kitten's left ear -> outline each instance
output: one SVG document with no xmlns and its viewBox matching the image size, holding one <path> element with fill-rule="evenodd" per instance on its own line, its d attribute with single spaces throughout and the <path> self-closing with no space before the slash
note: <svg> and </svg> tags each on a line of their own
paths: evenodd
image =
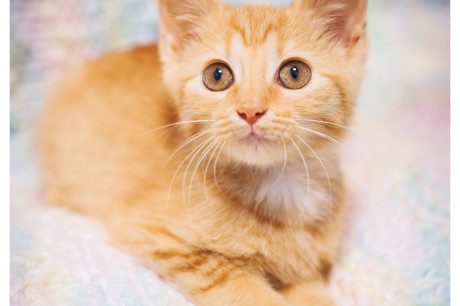
<svg viewBox="0 0 460 306">
<path fill-rule="evenodd" d="M 158 5 L 160 21 L 160 31 L 161 35 L 160 46 L 162 57 L 166 58 L 179 60 L 183 54 L 183 52 L 190 43 L 196 40 L 203 28 L 203 24 L 205 19 L 210 17 L 213 11 L 221 9 L 224 5 L 217 0 L 158 0 Z"/>
<path fill-rule="evenodd" d="M 290 7 L 296 10 L 306 9 L 314 12 L 314 16 L 321 18 L 324 22 L 324 30 L 323 34 L 332 40 L 338 41 L 350 49 L 359 42 L 366 34 L 366 24 L 367 0 L 295 0 L 291 3 Z"/>
</svg>

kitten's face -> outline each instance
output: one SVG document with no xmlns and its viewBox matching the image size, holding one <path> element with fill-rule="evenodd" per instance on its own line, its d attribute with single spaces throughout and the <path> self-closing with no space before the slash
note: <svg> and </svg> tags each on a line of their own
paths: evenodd
<svg viewBox="0 0 460 306">
<path fill-rule="evenodd" d="M 180 121 L 207 120 L 199 124 L 190 124 L 189 129 L 190 134 L 205 133 L 197 139 L 198 143 L 208 141 L 203 148 L 209 148 L 209 152 L 226 152 L 234 160 L 253 165 L 268 166 L 298 157 L 300 153 L 307 155 L 335 144 L 334 139 L 339 140 L 350 115 L 361 76 L 366 49 L 364 41 L 357 40 L 351 51 L 327 37 L 323 28 L 326 24 L 313 18 L 313 12 L 296 7 L 277 8 L 250 7 L 235 9 L 224 7 L 207 12 L 197 33 L 182 54 L 179 61 L 170 61 L 162 54 L 165 64 L 165 80 L 176 96 L 180 112 Z"/>
</svg>

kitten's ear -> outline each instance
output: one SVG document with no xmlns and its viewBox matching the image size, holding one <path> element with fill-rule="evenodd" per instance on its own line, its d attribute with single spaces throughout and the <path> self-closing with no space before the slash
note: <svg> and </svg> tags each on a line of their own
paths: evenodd
<svg viewBox="0 0 460 306">
<path fill-rule="evenodd" d="M 366 33 L 366 22 L 367 0 L 295 0 L 291 3 L 291 7 L 297 10 L 301 9 L 311 10 L 314 12 L 314 16 L 322 19 L 324 23 L 324 34 L 332 40 L 338 41 L 350 48 L 357 44 Z"/>
<path fill-rule="evenodd" d="M 209 17 L 212 11 L 220 8 L 224 5 L 217 0 L 158 0 L 158 6 L 160 21 L 160 29 L 161 37 L 160 44 L 162 56 L 176 58 L 180 57 L 182 53 L 189 43 L 196 39 L 202 27 L 204 19 Z"/>
</svg>

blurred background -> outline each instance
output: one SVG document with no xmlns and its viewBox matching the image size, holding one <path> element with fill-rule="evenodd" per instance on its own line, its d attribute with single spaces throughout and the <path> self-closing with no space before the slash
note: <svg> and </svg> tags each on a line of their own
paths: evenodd
<svg viewBox="0 0 460 306">
<path fill-rule="evenodd" d="M 449 50 L 450 23 L 449 0 L 369 0 L 368 23 L 371 45 L 366 78 L 363 83 L 353 128 L 356 132 L 349 135 L 343 161 L 349 193 L 348 199 L 352 206 L 348 218 L 347 232 L 340 258 L 331 275 L 330 290 L 340 305 L 450 305 L 450 252 L 449 111 L 450 107 Z M 11 103 L 11 292 L 11 305 L 189 305 L 183 297 L 135 259 L 110 246 L 100 226 L 84 217 L 64 210 L 44 206 L 39 179 L 35 167 L 32 141 L 36 125 L 51 85 L 64 73 L 66 67 L 88 58 L 94 58 L 112 50 L 120 50 L 156 41 L 158 37 L 158 19 L 155 0 L 10 0 L 11 16 Z M 261 1 L 225 0 L 232 5 L 256 4 L 287 5 L 290 1 L 272 0 Z"/>
</svg>

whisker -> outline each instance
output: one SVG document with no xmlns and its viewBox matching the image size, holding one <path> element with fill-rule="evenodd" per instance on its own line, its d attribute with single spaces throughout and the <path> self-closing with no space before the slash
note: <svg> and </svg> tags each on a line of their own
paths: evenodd
<svg viewBox="0 0 460 306">
<path fill-rule="evenodd" d="M 302 160 L 306 171 L 307 177 L 307 193 L 306 198 L 307 202 L 308 202 L 310 190 L 310 177 L 307 164 L 304 157 L 303 156 L 298 146 L 292 138 L 290 136 L 290 138 L 292 142 L 296 148 Z"/>
<path fill-rule="evenodd" d="M 185 162 L 189 157 L 191 155 L 198 149 L 199 149 L 200 146 L 194 148 L 182 161 L 178 167 L 173 175 L 173 177 L 170 184 L 167 197 L 166 210 L 168 211 L 170 196 L 170 195 L 174 181 L 180 169 Z M 204 143 L 206 140 L 200 144 L 200 145 Z"/>
<path fill-rule="evenodd" d="M 338 144 L 344 148 L 345 150 L 349 151 L 347 147 L 340 142 L 334 138 L 330 136 L 320 132 L 304 127 L 300 126 L 297 126 L 293 125 L 296 127 L 303 130 L 308 131 L 312 133 L 330 140 Z"/>
<path fill-rule="evenodd" d="M 272 186 L 276 185 L 283 175 L 286 167 L 287 159 L 287 154 L 286 145 L 284 140 L 282 137 L 284 152 L 284 160 L 282 169 L 279 175 L 275 181 L 272 185 Z"/>
<path fill-rule="evenodd" d="M 217 145 L 213 151 L 208 161 L 205 169 L 203 182 L 204 188 L 205 193 L 207 198 L 209 199 L 209 195 L 207 189 L 207 173 L 208 169 L 213 157 L 214 157 L 215 152 L 218 150 L 221 145 L 217 141 Z"/>
<path fill-rule="evenodd" d="M 326 175 L 328 181 L 329 189 L 330 206 L 329 209 L 329 221 L 332 217 L 332 207 L 333 203 L 332 196 L 332 189 L 329 175 L 322 161 L 316 153 L 307 142 L 297 135 L 296 136 L 297 138 L 306 145 L 315 156 L 321 165 Z"/>
<path fill-rule="evenodd" d="M 154 132 L 165 128 L 174 126 L 182 124 L 191 123 L 208 122 L 213 122 L 216 120 L 212 120 L 210 119 L 208 120 L 196 120 L 177 122 L 173 123 L 158 127 L 154 129 L 141 133 L 140 136 Z"/>
<path fill-rule="evenodd" d="M 167 165 L 174 155 L 178 153 L 180 149 L 181 150 L 184 147 L 189 143 L 198 138 L 206 134 L 215 130 L 215 127 L 214 129 L 210 129 L 203 131 L 197 135 L 196 134 L 195 134 L 190 137 L 194 137 L 192 139 L 189 138 L 189 140 L 183 144 L 172 153 L 166 161 L 164 165 L 163 166 L 163 170 L 166 165 Z M 195 137 L 192 136 L 196 135 Z"/>
<path fill-rule="evenodd" d="M 203 151 L 202 155 L 199 160 L 192 174 L 190 181 L 188 193 L 188 201 L 190 207 L 191 201 L 191 191 L 194 177 L 196 173 L 199 166 L 203 160 L 205 158 L 212 148 L 218 141 L 216 138 L 216 136 L 213 137 L 214 140 L 210 143 L 208 144 L 207 148 Z"/>
<path fill-rule="evenodd" d="M 182 187 L 182 191 L 184 203 L 187 204 L 185 194 L 185 186 L 188 169 L 190 168 L 190 166 L 194 159 L 204 146 L 208 143 L 215 138 L 215 136 L 211 136 L 199 145 L 196 149 L 198 149 L 192 157 L 189 162 L 185 170 L 183 178 Z"/>
<path fill-rule="evenodd" d="M 217 163 L 220 156 L 224 147 L 225 143 L 223 143 L 218 153 L 214 162 L 214 170 L 213 168 L 214 181 L 216 186 L 220 191 L 223 195 L 224 193 L 220 187 L 219 183 L 218 185 L 217 175 L 216 177 L 217 167 Z"/>
<path fill-rule="evenodd" d="M 336 126 L 349 130 L 350 132 L 357 133 L 354 130 L 346 126 L 331 122 L 327 121 L 316 120 L 303 118 L 295 118 L 295 120 L 304 121 L 312 122 L 323 123 L 332 125 Z"/>
</svg>

